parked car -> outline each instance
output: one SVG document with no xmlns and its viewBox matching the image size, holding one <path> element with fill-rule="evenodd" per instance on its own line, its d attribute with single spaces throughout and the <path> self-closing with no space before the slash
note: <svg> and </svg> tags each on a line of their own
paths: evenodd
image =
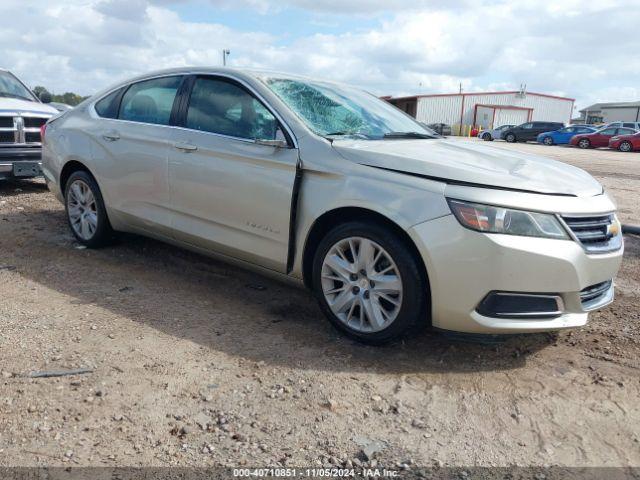
<svg viewBox="0 0 640 480">
<path fill-rule="evenodd" d="M 501 139 L 502 132 L 514 127 L 516 125 L 512 125 L 503 125 L 496 128 L 483 131 L 478 135 L 482 140 L 487 141 L 492 141 L 495 139 Z"/>
<path fill-rule="evenodd" d="M 628 152 L 636 150 L 640 150 L 640 131 L 632 134 L 617 135 L 610 138 L 608 146 L 613 149 L 617 149 L 623 152 Z"/>
<path fill-rule="evenodd" d="M 40 100 L 29 88 L 10 72 L 0 69 L 0 179 L 15 177 L 27 178 L 41 175 L 41 148 L 40 129 L 42 125 L 58 111 L 53 108 L 44 104 Z"/>
<path fill-rule="evenodd" d="M 631 128 L 635 130 L 640 131 L 640 122 L 629 122 L 615 121 L 617 122 L 612 122 L 605 125 L 605 127 L 620 127 Z"/>
<path fill-rule="evenodd" d="M 577 134 L 585 134 L 597 131 L 595 128 L 582 126 L 568 126 L 555 131 L 547 132 L 538 135 L 537 140 L 540 143 L 547 145 L 555 145 L 568 144 L 573 136 Z"/>
<path fill-rule="evenodd" d="M 589 312 L 613 301 L 613 280 L 621 263 L 623 244 L 614 204 L 598 181 L 584 171 L 564 163 L 516 152 L 491 149 L 482 144 L 449 140 L 433 134 L 388 103 L 358 89 L 339 84 L 283 74 L 216 68 L 182 68 L 150 73 L 110 87 L 45 125 L 44 172 L 50 189 L 64 203 L 69 227 L 79 243 L 94 248 L 109 243 L 114 231 L 137 232 L 307 285 L 314 292 L 325 315 L 339 329 L 358 340 L 378 344 L 429 324 L 439 328 L 466 332 L 507 333 L 545 331 L 585 325 Z"/>
<path fill-rule="evenodd" d="M 609 141 L 613 136 L 620 135 L 628 135 L 636 132 L 634 129 L 617 127 L 604 127 L 592 133 L 574 135 L 570 140 L 570 144 L 584 149 L 589 148 L 607 147 L 609 145 Z"/>
<path fill-rule="evenodd" d="M 512 128 L 503 131 L 502 138 L 511 143 L 518 142 L 535 141 L 540 133 L 557 130 L 564 127 L 564 123 L 554 122 L 547 122 L 536 121 L 532 122 L 528 122 Z"/>
<path fill-rule="evenodd" d="M 447 124 L 441 123 L 435 123 L 431 124 L 428 124 L 427 127 L 440 135 L 446 136 L 450 136 L 452 133 L 451 126 Z"/>
</svg>

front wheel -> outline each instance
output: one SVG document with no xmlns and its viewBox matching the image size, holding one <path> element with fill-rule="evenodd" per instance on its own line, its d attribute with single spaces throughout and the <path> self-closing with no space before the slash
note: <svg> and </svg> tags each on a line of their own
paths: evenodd
<svg viewBox="0 0 640 480">
<path fill-rule="evenodd" d="M 109 243 L 113 236 L 113 231 L 109 222 L 100 190 L 94 178 L 87 171 L 75 171 L 68 179 L 65 189 L 65 208 L 69 225 L 74 235 L 79 242 L 87 247 L 96 248 Z"/>
<path fill-rule="evenodd" d="M 619 146 L 619 150 L 622 152 L 628 152 L 632 151 L 632 147 L 631 143 L 627 141 L 623 141 Z"/>
<path fill-rule="evenodd" d="M 428 283 L 418 266 L 420 259 L 416 258 L 406 242 L 388 228 L 378 224 L 358 221 L 337 226 L 322 239 L 315 254 L 313 269 L 313 289 L 323 312 L 334 326 L 351 337 L 365 343 L 380 344 L 390 341 L 408 332 L 413 327 L 427 324 Z"/>
<path fill-rule="evenodd" d="M 490 133 L 487 132 L 482 135 L 482 139 L 485 141 L 492 141 L 493 139 Z"/>
<path fill-rule="evenodd" d="M 505 140 L 510 143 L 512 143 L 516 142 L 516 136 L 512 133 L 510 133 L 505 136 Z"/>
<path fill-rule="evenodd" d="M 552 146 L 553 144 L 554 143 L 552 138 L 550 137 L 546 137 L 543 139 L 543 143 L 548 146 Z"/>
<path fill-rule="evenodd" d="M 578 147 L 583 149 L 587 149 L 591 147 L 591 143 L 590 140 L 586 139 L 583 138 L 578 141 Z"/>
</svg>

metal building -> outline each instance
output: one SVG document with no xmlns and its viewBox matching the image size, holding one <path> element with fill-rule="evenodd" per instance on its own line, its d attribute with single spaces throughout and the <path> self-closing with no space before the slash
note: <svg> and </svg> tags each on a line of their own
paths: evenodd
<svg viewBox="0 0 640 480">
<path fill-rule="evenodd" d="M 502 92 L 489 92 L 446 94 L 419 95 L 404 97 L 392 97 L 387 100 L 392 103 L 418 120 L 427 124 L 444 123 L 452 126 L 454 134 L 472 126 L 480 127 L 484 129 L 494 128 L 506 124 L 520 124 L 530 121 L 551 121 L 569 124 L 574 107 L 574 99 L 545 94 L 519 91 L 506 91 Z"/>
<path fill-rule="evenodd" d="M 629 122 L 640 122 L 640 101 L 634 102 L 623 102 L 597 103 L 579 111 L 581 115 L 578 120 L 588 123 L 608 123 L 616 121 Z"/>
</svg>

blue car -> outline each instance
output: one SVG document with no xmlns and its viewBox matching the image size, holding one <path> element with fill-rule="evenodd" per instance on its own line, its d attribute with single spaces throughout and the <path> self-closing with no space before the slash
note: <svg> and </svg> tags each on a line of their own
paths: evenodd
<svg viewBox="0 0 640 480">
<path fill-rule="evenodd" d="M 558 130 L 549 132 L 545 132 L 538 135 L 537 140 L 540 143 L 547 145 L 555 145 L 568 144 L 573 136 L 579 134 L 592 133 L 596 131 L 596 128 L 584 126 L 569 126 Z"/>
</svg>

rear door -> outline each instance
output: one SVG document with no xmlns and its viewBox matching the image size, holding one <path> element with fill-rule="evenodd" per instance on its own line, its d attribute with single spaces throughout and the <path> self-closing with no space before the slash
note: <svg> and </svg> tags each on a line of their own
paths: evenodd
<svg viewBox="0 0 640 480">
<path fill-rule="evenodd" d="M 183 76 L 176 75 L 146 80 L 134 83 L 122 91 L 116 105 L 108 104 L 112 118 L 105 118 L 98 122 L 93 136 L 95 143 L 92 153 L 100 170 L 99 175 L 108 205 L 134 227 L 166 234 L 170 233 L 170 214 L 168 180 L 169 141 L 174 105 Z M 95 107 L 99 115 L 100 101 Z"/>
<path fill-rule="evenodd" d="M 285 129 L 275 113 L 246 86 L 233 79 L 221 76 L 198 76 L 191 78 L 189 92 L 181 109 L 180 128 L 175 130 L 169 155 L 169 180 L 173 212 L 172 223 L 175 237 L 182 241 L 281 272 L 286 271 L 292 198 L 298 163 L 298 150 L 294 147 L 293 138 Z M 282 146 L 268 145 L 280 141 L 284 142 Z"/>
</svg>

